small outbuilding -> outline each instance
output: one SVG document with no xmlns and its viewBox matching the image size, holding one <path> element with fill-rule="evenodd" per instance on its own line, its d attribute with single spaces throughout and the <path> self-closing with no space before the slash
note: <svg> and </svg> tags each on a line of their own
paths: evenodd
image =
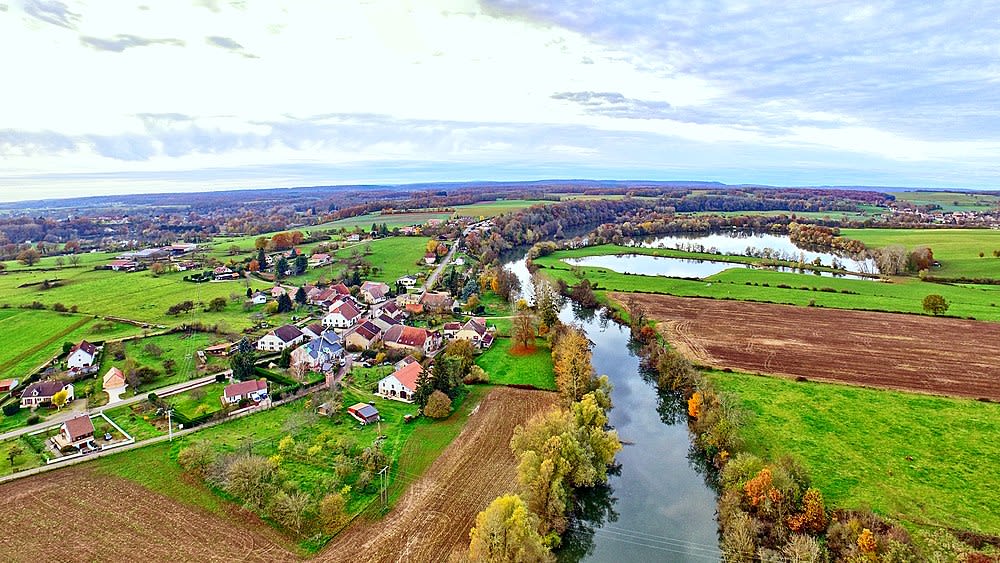
<svg viewBox="0 0 1000 563">
<path fill-rule="evenodd" d="M 373 405 L 365 403 L 359 403 L 352 406 L 347 409 L 348 413 L 363 425 L 370 423 L 380 421 L 380 416 L 378 410 Z"/>
</svg>

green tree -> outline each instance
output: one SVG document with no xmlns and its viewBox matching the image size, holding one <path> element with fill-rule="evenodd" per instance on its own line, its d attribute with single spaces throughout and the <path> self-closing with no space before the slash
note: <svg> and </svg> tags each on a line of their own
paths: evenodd
<svg viewBox="0 0 1000 563">
<path fill-rule="evenodd" d="M 286 293 L 279 296 L 277 300 L 277 311 L 279 314 L 289 312 L 293 310 L 293 304 L 291 299 Z"/>
<path fill-rule="evenodd" d="M 477 515 L 475 525 L 470 534 L 469 559 L 474 562 L 499 563 L 533 563 L 555 561 L 537 530 L 538 518 L 530 512 L 524 501 L 518 495 L 505 495 L 494 500 L 486 509 Z"/>
<path fill-rule="evenodd" d="M 301 305 L 305 305 L 307 302 L 307 296 L 303 287 L 299 287 L 295 294 L 294 298 L 295 302 Z"/>
<path fill-rule="evenodd" d="M 238 343 L 236 352 L 230 357 L 230 366 L 232 370 L 234 378 L 238 380 L 248 380 L 254 378 L 256 374 L 256 368 L 255 363 L 257 358 L 256 353 L 252 346 L 245 337 Z"/>
<path fill-rule="evenodd" d="M 346 501 L 343 495 L 338 492 L 325 495 L 319 504 L 318 510 L 320 523 L 324 531 L 328 533 L 332 533 L 347 520 L 346 505 Z"/>
<path fill-rule="evenodd" d="M 946 299 L 942 296 L 937 294 L 929 294 L 923 300 L 922 305 L 924 310 L 936 316 L 945 313 L 948 309 L 950 305 Z"/>
<path fill-rule="evenodd" d="M 275 275 L 278 279 L 285 277 L 289 269 L 289 265 L 287 259 L 282 255 L 278 260 L 276 266 L 275 271 Z"/>
<path fill-rule="evenodd" d="M 23 448 L 19 444 L 15 443 L 9 447 L 7 454 L 7 458 L 9 461 L 12 469 L 14 466 L 16 458 L 24 453 Z"/>
<path fill-rule="evenodd" d="M 308 258 L 303 254 L 298 254 L 295 259 L 294 264 L 294 270 L 296 275 L 300 275 L 306 271 L 308 267 Z"/>
<path fill-rule="evenodd" d="M 267 256 L 264 248 L 260 247 L 258 251 L 256 259 L 261 268 L 264 268 L 266 264 Z M 265 244 L 266 246 L 266 241 Z"/>
<path fill-rule="evenodd" d="M 226 298 L 222 297 L 216 297 L 211 300 L 206 308 L 210 312 L 221 312 L 225 310 L 227 303 Z"/>
<path fill-rule="evenodd" d="M 281 353 L 278 364 L 282 369 L 288 369 L 291 364 L 291 358 L 292 348 L 284 348 Z"/>
</svg>

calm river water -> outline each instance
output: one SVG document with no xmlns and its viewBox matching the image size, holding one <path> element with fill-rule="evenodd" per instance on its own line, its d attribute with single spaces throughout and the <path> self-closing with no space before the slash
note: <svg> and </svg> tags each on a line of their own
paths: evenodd
<svg viewBox="0 0 1000 563">
<path fill-rule="evenodd" d="M 660 394 L 653 383 L 642 376 L 638 356 L 631 350 L 629 329 L 566 303 L 561 312 L 562 321 L 582 326 L 593 343 L 593 363 L 598 374 L 607 374 L 614 386 L 612 397 L 614 407 L 609 416 L 622 441 L 627 443 L 616 459 L 619 466 L 610 477 L 608 485 L 581 495 L 578 513 L 564 539 L 564 545 L 558 554 L 561 561 L 627 562 L 634 561 L 718 561 L 720 556 L 715 515 L 716 494 L 706 483 L 705 473 L 697 468 L 689 454 L 691 446 L 682 401 L 673 396 Z M 523 258 L 505 264 L 521 278 L 524 296 L 531 298 L 530 277 Z"/>
</svg>

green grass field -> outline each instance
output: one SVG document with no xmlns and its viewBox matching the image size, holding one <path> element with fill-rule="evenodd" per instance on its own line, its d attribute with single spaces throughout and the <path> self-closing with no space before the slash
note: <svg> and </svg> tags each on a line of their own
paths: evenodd
<svg viewBox="0 0 1000 563">
<path fill-rule="evenodd" d="M 501 385 L 510 385 L 515 384 L 528 385 L 547 390 L 556 390 L 555 378 L 553 370 L 550 347 L 543 339 L 536 339 L 536 349 L 530 353 L 524 354 L 519 353 L 515 354 L 511 353 L 512 340 L 508 338 L 498 338 L 490 349 L 478 356 L 475 362 L 489 374 L 491 383 Z"/>
<path fill-rule="evenodd" d="M 370 229 L 373 224 L 380 226 L 384 223 L 390 230 L 394 228 L 413 225 L 425 225 L 430 219 L 447 220 L 453 215 L 449 212 L 413 212 L 411 213 L 398 213 L 390 214 L 372 213 L 321 224 L 309 227 L 302 230 L 317 231 L 343 228 L 350 230 L 357 228 Z"/>
<path fill-rule="evenodd" d="M 1000 230 L 984 229 L 842 229 L 842 236 L 863 241 L 868 247 L 875 248 L 896 244 L 904 246 L 909 250 L 921 246 L 929 246 L 933 252 L 935 259 L 941 262 L 941 267 L 932 270 L 932 275 L 942 277 L 986 278 L 1000 279 L 1000 258 L 993 256 L 993 252 L 1000 249 Z M 983 258 L 978 257 L 980 252 L 984 254 Z"/>
<path fill-rule="evenodd" d="M 824 307 L 924 314 L 921 302 L 926 295 L 934 293 L 944 296 L 951 304 L 948 315 L 971 317 L 979 320 L 1000 321 L 1000 285 L 948 285 L 923 282 L 916 278 L 898 278 L 890 283 L 746 268 L 737 266 L 710 277 L 703 281 L 617 273 L 603 268 L 583 267 L 578 269 L 602 290 L 630 292 L 660 293 L 679 296 L 690 296 L 790 304 L 804 306 L 810 303 Z M 581 280 L 561 258 L 587 253 L 585 249 L 571 253 L 561 251 L 534 261 L 546 276 L 574 285 Z M 821 291 L 824 287 L 835 291 Z"/>
<path fill-rule="evenodd" d="M 390 237 L 360 244 L 353 247 L 337 251 L 334 256 L 341 259 L 350 257 L 356 249 L 366 260 L 379 269 L 378 273 L 367 278 L 373 281 L 382 281 L 394 287 L 395 280 L 407 274 L 415 274 L 428 268 L 423 265 L 422 259 L 426 251 L 426 246 L 429 239 L 425 237 Z"/>
<path fill-rule="evenodd" d="M 473 204 L 456 206 L 456 210 L 455 215 L 476 218 L 488 218 L 525 209 L 534 205 L 543 204 L 548 205 L 556 202 L 544 200 L 499 200 L 488 202 L 481 202 Z"/>
<path fill-rule="evenodd" d="M 972 193 L 948 192 L 916 191 L 907 191 L 903 192 L 887 192 L 891 195 L 895 196 L 898 201 L 905 201 L 917 205 L 939 205 L 942 211 L 950 212 L 961 211 L 986 211 L 995 207 L 1000 201 L 997 196 Z"/>
<path fill-rule="evenodd" d="M 1000 455 L 1000 442 L 992 438 L 1000 434 L 1000 405 L 996 404 L 776 378 L 713 372 L 711 378 L 722 391 L 736 396 L 748 416 L 740 435 L 751 452 L 774 459 L 786 454 L 794 456 L 806 464 L 815 486 L 821 489 L 830 507 L 869 507 L 882 514 L 915 524 L 974 530 L 995 535 L 1000 533 L 1000 465 L 994 462 Z"/>
<path fill-rule="evenodd" d="M 756 216 L 773 217 L 781 215 L 805 219 L 847 220 L 864 221 L 888 212 L 888 209 L 871 206 L 864 211 L 858 212 L 840 211 L 818 212 L 794 211 L 734 211 L 681 213 L 680 215 L 699 216 L 705 216 L 714 215 L 726 217 L 747 216 Z"/>
</svg>

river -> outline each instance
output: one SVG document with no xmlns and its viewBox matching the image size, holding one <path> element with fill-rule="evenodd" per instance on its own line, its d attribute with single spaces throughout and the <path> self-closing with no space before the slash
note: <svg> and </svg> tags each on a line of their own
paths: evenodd
<svg viewBox="0 0 1000 563">
<path fill-rule="evenodd" d="M 705 472 L 695 467 L 697 458 L 689 455 L 691 448 L 682 399 L 669 395 L 661 395 L 653 382 L 644 378 L 640 369 L 640 360 L 630 346 L 630 330 L 591 312 L 579 309 L 567 301 L 560 314 L 562 321 L 582 326 L 593 343 L 593 364 L 598 374 L 607 375 L 613 384 L 611 422 L 625 445 L 616 458 L 618 466 L 612 473 L 607 486 L 584 492 L 579 496 L 578 509 L 558 554 L 560 561 L 574 562 L 675 561 L 720 561 L 715 511 L 716 494 L 706 483 Z M 531 300 L 531 277 L 521 257 L 505 264 L 520 277 L 525 297 Z"/>
</svg>

